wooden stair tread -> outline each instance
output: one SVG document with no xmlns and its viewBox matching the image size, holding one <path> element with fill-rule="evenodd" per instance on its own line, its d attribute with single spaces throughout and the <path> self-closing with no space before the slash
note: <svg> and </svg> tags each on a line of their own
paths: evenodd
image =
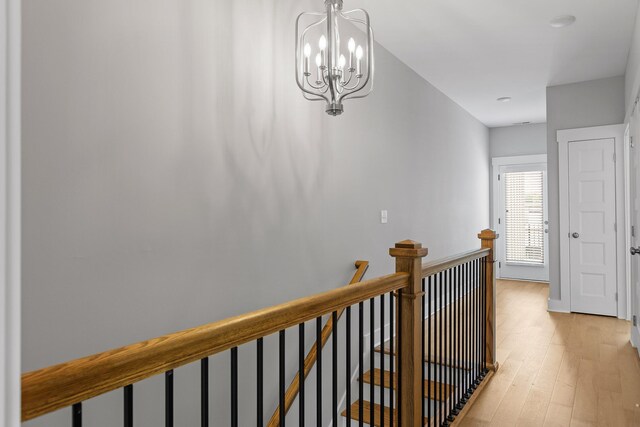
<svg viewBox="0 0 640 427">
<path fill-rule="evenodd" d="M 444 384 L 432 381 L 425 380 L 424 397 L 428 399 L 430 390 L 432 400 L 446 401 L 451 395 L 456 387 L 448 384 Z M 373 383 L 378 386 L 382 385 L 381 377 L 382 371 L 376 368 L 373 372 Z M 384 375 L 384 388 L 391 388 L 391 373 L 385 370 Z M 372 380 L 371 371 L 367 371 L 363 376 L 363 382 L 370 384 Z M 394 385 L 397 377 L 396 373 L 394 373 Z M 443 396 L 437 395 L 437 392 L 441 392 Z"/>
<path fill-rule="evenodd" d="M 381 406 L 378 404 L 373 404 L 374 412 L 374 419 L 371 423 L 370 413 L 372 404 L 368 401 L 363 401 L 363 423 L 378 427 L 383 425 L 380 418 L 380 410 Z M 361 402 L 357 401 L 351 405 L 351 420 L 360 421 L 359 415 L 360 403 Z M 388 426 L 391 425 L 391 409 L 385 406 L 384 409 L 384 425 Z M 394 418 L 394 425 L 397 425 L 397 410 L 394 408 L 393 414 Z M 428 418 L 424 417 L 424 425 L 428 425 Z M 342 416 L 346 416 L 346 410 L 342 412 Z"/>
<path fill-rule="evenodd" d="M 469 371 L 471 369 L 467 366 L 464 366 L 464 363 L 460 363 L 455 361 L 447 360 L 442 361 L 444 362 L 438 362 L 435 355 L 430 356 L 425 354 L 425 362 L 441 365 L 453 368 L 458 369 Z M 374 351 L 378 353 L 383 352 L 388 355 L 395 356 L 395 352 L 391 350 L 389 342 L 385 342 L 384 348 L 380 345 L 376 346 Z"/>
</svg>

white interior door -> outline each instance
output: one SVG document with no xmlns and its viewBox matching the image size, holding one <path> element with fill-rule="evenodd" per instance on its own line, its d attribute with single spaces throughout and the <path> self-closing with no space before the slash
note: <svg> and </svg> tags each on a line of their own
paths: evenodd
<svg viewBox="0 0 640 427">
<path fill-rule="evenodd" d="M 616 235 L 615 138 L 578 141 L 570 141 L 569 146 L 569 207 L 571 311 L 614 316 L 617 314 L 617 283 L 616 270 L 617 260 Z"/>
<path fill-rule="evenodd" d="M 640 112 L 636 109 L 630 120 L 631 147 L 629 153 L 629 179 L 630 187 L 629 191 L 630 199 L 630 222 L 632 227 L 631 232 L 631 242 L 634 247 L 635 256 L 631 256 L 631 262 L 630 271 L 631 275 L 630 282 L 630 304 L 631 316 L 634 321 L 632 324 L 631 337 L 632 343 L 636 346 L 640 345 L 640 330 L 637 319 L 640 312 L 640 254 L 635 253 L 635 249 L 640 248 L 640 238 L 639 234 L 640 218 L 640 150 L 637 143 L 640 139 Z"/>
<path fill-rule="evenodd" d="M 499 167 L 499 203 L 497 220 L 499 237 L 498 265 L 500 278 L 525 280 L 544 281 L 549 281 L 548 232 L 547 183 L 547 168 L 546 163 L 503 165 Z"/>
</svg>

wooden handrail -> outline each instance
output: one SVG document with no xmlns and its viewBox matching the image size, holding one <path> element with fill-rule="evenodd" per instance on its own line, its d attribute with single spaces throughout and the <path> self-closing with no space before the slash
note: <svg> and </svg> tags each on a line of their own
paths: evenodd
<svg viewBox="0 0 640 427">
<path fill-rule="evenodd" d="M 409 285 L 409 274 L 401 272 L 369 280 L 267 308 L 108 351 L 23 374 L 22 379 L 22 422 L 48 413 L 162 373 L 299 324 L 387 293 L 402 289 Z"/>
<path fill-rule="evenodd" d="M 299 392 L 300 386 L 300 374 L 298 372 L 286 391 L 284 401 L 284 413 L 287 414 Z M 306 379 L 315 363 L 317 358 L 317 340 L 311 348 L 304 361 L 304 378 Z M 361 281 L 368 267 L 368 261 L 356 261 L 355 265 L 357 269 L 349 284 L 352 285 Z M 332 332 L 334 318 L 330 317 L 321 332 L 321 348 L 323 348 Z M 280 422 L 280 416 L 279 412 L 280 406 L 278 405 L 267 425 L 269 427 L 277 427 Z M 337 310 L 337 320 L 342 314 L 344 309 Z"/>
<path fill-rule="evenodd" d="M 424 278 L 463 264 L 489 255 L 491 251 L 491 249 L 487 247 L 462 253 L 430 262 L 422 264 L 422 277 Z"/>
</svg>

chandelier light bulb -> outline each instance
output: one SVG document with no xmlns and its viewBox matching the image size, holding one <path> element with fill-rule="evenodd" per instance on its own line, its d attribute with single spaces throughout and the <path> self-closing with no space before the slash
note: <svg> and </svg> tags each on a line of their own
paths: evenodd
<svg viewBox="0 0 640 427">
<path fill-rule="evenodd" d="M 325 36 L 323 35 L 322 35 L 319 40 L 319 49 L 323 51 L 324 50 L 326 49 L 327 45 L 327 40 Z"/>
<path fill-rule="evenodd" d="M 361 46 L 359 45 L 356 50 L 356 56 L 358 60 L 362 59 L 363 55 L 363 50 Z"/>
<path fill-rule="evenodd" d="M 348 42 L 348 49 L 350 53 L 352 53 L 354 52 L 356 47 L 355 42 L 356 41 L 352 38 L 350 38 Z"/>
<path fill-rule="evenodd" d="M 340 55 L 338 63 L 338 67 L 341 69 L 343 69 L 346 64 L 346 59 L 344 55 Z"/>
<path fill-rule="evenodd" d="M 322 63 L 322 57 L 320 53 L 319 52 L 316 56 L 315 60 L 316 64 L 317 67 L 321 67 Z"/>
<path fill-rule="evenodd" d="M 306 43 L 304 47 L 304 56 L 307 58 L 309 58 L 311 54 L 311 47 L 309 43 Z"/>
</svg>

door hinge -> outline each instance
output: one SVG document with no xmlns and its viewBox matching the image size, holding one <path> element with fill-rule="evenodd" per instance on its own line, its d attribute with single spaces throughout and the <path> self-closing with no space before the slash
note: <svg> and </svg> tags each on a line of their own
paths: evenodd
<svg viewBox="0 0 640 427">
<path fill-rule="evenodd" d="M 501 262 L 498 263 L 498 268 L 501 268 Z"/>
<path fill-rule="evenodd" d="M 501 218 L 498 218 L 498 224 L 501 224 Z"/>
<path fill-rule="evenodd" d="M 635 237 L 635 227 L 633 224 L 631 227 L 631 236 L 634 237 Z"/>
<path fill-rule="evenodd" d="M 634 315 L 632 317 L 633 326 L 638 326 L 637 323 L 637 317 L 638 316 Z"/>
<path fill-rule="evenodd" d="M 499 173 L 498 175 L 498 181 L 502 180 L 501 179 L 501 175 Z"/>
</svg>

